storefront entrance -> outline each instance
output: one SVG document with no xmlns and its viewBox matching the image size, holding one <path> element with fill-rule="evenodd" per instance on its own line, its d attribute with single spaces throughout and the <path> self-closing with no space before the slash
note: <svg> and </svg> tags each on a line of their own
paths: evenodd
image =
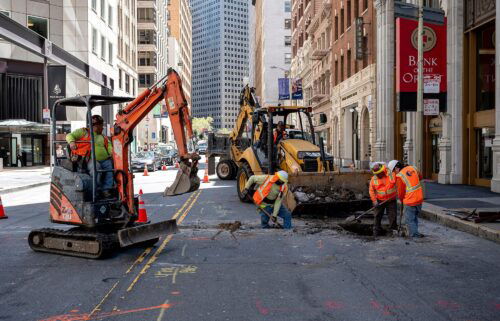
<svg viewBox="0 0 500 321">
<path fill-rule="evenodd" d="M 465 33 L 465 44 L 464 97 L 464 161 L 464 183 L 489 187 L 493 174 L 493 167 L 492 146 L 495 130 L 495 46 L 494 39 L 496 22 L 492 21 Z"/>
</svg>

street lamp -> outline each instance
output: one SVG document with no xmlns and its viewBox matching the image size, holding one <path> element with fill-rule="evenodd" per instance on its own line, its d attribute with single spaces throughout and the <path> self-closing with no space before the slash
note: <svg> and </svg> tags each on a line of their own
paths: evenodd
<svg viewBox="0 0 500 321">
<path fill-rule="evenodd" d="M 270 69 L 279 69 L 283 71 L 285 76 L 285 80 L 286 78 L 287 80 L 290 73 L 290 70 L 277 66 L 273 65 L 274 66 L 270 66 Z M 290 83 L 288 81 L 289 87 L 290 101 L 290 105 L 292 104 L 292 100 L 290 87 Z"/>
</svg>

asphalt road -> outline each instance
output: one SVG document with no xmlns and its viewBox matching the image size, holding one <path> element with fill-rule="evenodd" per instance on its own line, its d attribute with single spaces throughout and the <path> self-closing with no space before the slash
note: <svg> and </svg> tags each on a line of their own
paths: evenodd
<svg viewBox="0 0 500 321">
<path fill-rule="evenodd" d="M 258 229 L 258 218 L 254 206 L 238 202 L 234 181 L 212 181 L 193 194 L 164 199 L 160 192 L 173 181 L 176 172 L 172 171 L 151 173 L 148 178 L 137 174 L 136 187 L 144 189 L 147 212 L 153 222 L 176 217 L 181 225 L 181 233 L 162 240 L 153 248 L 134 248 L 119 252 L 105 260 L 90 260 L 34 252 L 29 249 L 26 238 L 32 228 L 55 226 L 48 222 L 48 187 L 40 187 L 25 191 L 4 195 L 2 199 L 9 218 L 0 222 L 0 320 L 223 320 L 500 320 L 500 248 L 497 244 L 424 221 L 421 230 L 427 237 L 417 242 L 391 237 L 376 240 L 347 233 L 334 227 L 331 221 L 313 220 L 295 220 L 296 229 L 292 231 Z M 239 242 L 234 241 L 226 231 L 212 241 L 218 223 L 240 220 L 244 227 L 236 233 Z"/>
</svg>

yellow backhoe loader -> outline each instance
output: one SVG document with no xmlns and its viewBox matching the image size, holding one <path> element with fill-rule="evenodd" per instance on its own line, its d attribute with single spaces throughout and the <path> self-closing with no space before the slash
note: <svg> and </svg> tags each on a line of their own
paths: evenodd
<svg viewBox="0 0 500 321">
<path fill-rule="evenodd" d="M 209 172 L 213 173 L 215 168 L 215 156 L 221 157 L 216 169 L 218 177 L 222 179 L 231 179 L 236 178 L 238 195 L 241 201 L 250 202 L 249 198 L 241 194 L 250 175 L 271 174 L 278 170 L 286 170 L 289 174 L 289 192 L 286 197 L 285 205 L 291 210 L 293 215 L 309 214 L 318 215 L 333 215 L 339 212 L 363 210 L 369 208 L 371 204 L 368 193 L 368 183 L 371 176 L 370 171 L 335 168 L 333 157 L 325 152 L 322 138 L 317 139 L 311 117 L 311 108 L 295 106 L 277 106 L 261 108 L 255 98 L 253 89 L 246 86 L 242 92 L 240 102 L 240 112 L 235 126 L 229 136 L 209 135 L 207 155 L 209 159 Z M 286 129 L 287 136 L 277 142 L 274 136 L 278 122 L 282 122 Z"/>
</svg>

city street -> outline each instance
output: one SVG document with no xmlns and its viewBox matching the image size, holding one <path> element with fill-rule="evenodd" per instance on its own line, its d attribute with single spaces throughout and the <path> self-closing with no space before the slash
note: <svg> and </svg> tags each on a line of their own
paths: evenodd
<svg viewBox="0 0 500 321">
<path fill-rule="evenodd" d="M 152 248 L 133 248 L 121 251 L 104 260 L 92 260 L 32 252 L 27 243 L 27 235 L 32 228 L 57 227 L 48 221 L 48 185 L 1 196 L 9 219 L 0 221 L 1 266 L 0 283 L 0 320 L 7 320 L 241 320 L 500 320 L 500 277 L 497 272 L 500 255 L 498 244 L 424 221 L 421 230 L 427 237 L 417 242 L 391 236 L 375 240 L 341 231 L 332 221 L 310 219 L 294 220 L 294 231 L 261 230 L 255 208 L 238 200 L 234 181 L 220 181 L 214 176 L 195 193 L 163 199 L 161 192 L 174 180 L 175 170 L 169 168 L 168 172 L 158 171 L 145 178 L 140 172 L 136 174 L 135 187 L 143 189 L 148 213 L 152 222 L 176 217 L 181 233 L 161 240 Z M 219 223 L 240 220 L 244 226 L 236 233 L 237 243 L 226 231 L 211 241 Z"/>
</svg>

